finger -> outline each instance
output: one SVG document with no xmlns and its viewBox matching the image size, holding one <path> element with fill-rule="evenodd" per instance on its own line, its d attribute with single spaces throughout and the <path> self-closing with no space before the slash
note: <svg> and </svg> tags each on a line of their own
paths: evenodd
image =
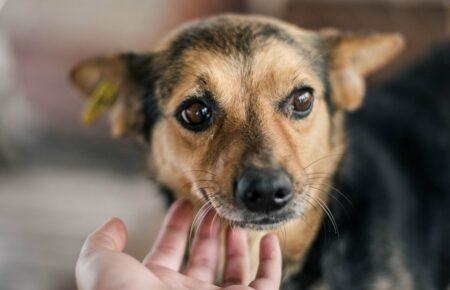
<svg viewBox="0 0 450 290">
<path fill-rule="evenodd" d="M 80 289 L 94 289 L 94 284 L 100 279 L 98 274 L 99 262 L 98 263 L 99 257 L 109 252 L 115 254 L 114 252 L 121 252 L 125 247 L 127 236 L 126 229 L 122 221 L 117 218 L 112 218 L 98 229 L 89 235 L 84 243 L 76 264 L 76 273 L 77 283 Z M 97 261 L 94 263 L 91 261 Z"/>
<path fill-rule="evenodd" d="M 126 228 L 124 224 L 120 219 L 116 218 L 112 218 L 98 229 L 94 232 L 88 236 L 82 248 L 80 256 L 100 250 L 123 251 L 126 244 L 127 236 Z"/>
<path fill-rule="evenodd" d="M 177 200 L 171 207 L 163 223 L 163 225 L 155 242 L 150 252 L 145 258 L 143 262 L 147 267 L 154 265 L 165 267 L 173 270 L 178 271 L 182 261 L 185 251 L 188 234 L 193 214 L 193 206 L 188 200 Z"/>
<path fill-rule="evenodd" d="M 214 283 L 217 266 L 219 243 L 220 219 L 216 216 L 216 212 L 213 210 L 208 213 L 199 228 L 193 242 L 187 267 L 184 272 L 189 277 L 210 283 Z"/>
<path fill-rule="evenodd" d="M 260 243 L 260 262 L 256 278 L 250 285 L 252 287 L 258 290 L 266 290 L 279 289 L 281 281 L 282 260 L 280 247 L 277 236 L 273 234 L 266 234 L 262 239 Z"/>
<path fill-rule="evenodd" d="M 79 258 L 76 264 L 75 273 L 77 289 L 84 290 L 90 290 L 135 289 L 143 289 L 145 288 L 166 290 L 167 289 L 157 277 L 147 269 L 138 261 L 130 256 L 122 252 L 126 244 L 127 235 L 125 226 L 121 220 L 117 218 L 113 218 L 89 236 L 84 244 Z"/>
<path fill-rule="evenodd" d="M 232 285 L 247 285 L 249 281 L 249 262 L 248 247 L 246 231 L 241 228 L 229 228 L 227 233 L 225 265 L 223 283 L 224 287 Z"/>
</svg>

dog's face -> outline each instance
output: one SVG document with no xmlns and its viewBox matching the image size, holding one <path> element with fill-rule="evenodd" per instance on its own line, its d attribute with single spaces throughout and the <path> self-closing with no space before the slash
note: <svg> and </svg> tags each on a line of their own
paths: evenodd
<svg viewBox="0 0 450 290">
<path fill-rule="evenodd" d="M 344 112 L 358 108 L 362 102 L 364 91 L 364 76 L 378 68 L 394 57 L 403 45 L 398 35 L 372 35 L 360 36 L 344 35 L 335 31 L 308 31 L 268 18 L 229 15 L 211 18 L 185 26 L 163 41 L 153 52 L 141 55 L 126 54 L 92 60 L 82 63 L 72 73 L 73 81 L 89 96 L 104 82 L 113 84 L 117 91 L 117 100 L 111 104 L 112 131 L 114 135 L 130 133 L 147 143 L 151 170 L 156 181 L 168 188 L 178 197 L 187 197 L 198 202 L 211 205 L 222 218 L 245 227 L 260 229 L 274 228 L 291 219 L 309 214 L 316 207 L 325 207 L 330 181 L 345 150 Z"/>
</svg>

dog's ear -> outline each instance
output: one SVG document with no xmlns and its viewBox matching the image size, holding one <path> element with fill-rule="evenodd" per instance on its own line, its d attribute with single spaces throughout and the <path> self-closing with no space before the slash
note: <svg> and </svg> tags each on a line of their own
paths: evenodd
<svg viewBox="0 0 450 290">
<path fill-rule="evenodd" d="M 111 126 L 111 134 L 115 137 L 121 136 L 125 134 L 129 134 L 137 136 L 142 135 L 142 130 L 144 122 L 143 105 L 143 101 L 144 87 L 135 74 L 145 74 L 147 70 L 150 71 L 151 61 L 152 55 L 139 55 L 138 54 L 121 54 L 91 59 L 82 62 L 74 67 L 70 74 L 71 80 L 74 84 L 87 98 L 88 102 L 83 113 L 83 122 L 89 124 L 96 120 L 104 111 L 109 110 L 109 115 Z"/>
<path fill-rule="evenodd" d="M 324 43 L 324 47 L 329 60 L 330 70 L 330 80 L 333 92 L 333 100 L 338 108 L 348 111 L 353 111 L 361 106 L 365 92 L 365 82 L 364 78 L 384 65 L 394 58 L 404 48 L 404 42 L 403 38 L 400 34 L 390 33 L 384 33 L 363 35 L 345 34 L 335 30 L 322 30 L 320 34 Z"/>
</svg>

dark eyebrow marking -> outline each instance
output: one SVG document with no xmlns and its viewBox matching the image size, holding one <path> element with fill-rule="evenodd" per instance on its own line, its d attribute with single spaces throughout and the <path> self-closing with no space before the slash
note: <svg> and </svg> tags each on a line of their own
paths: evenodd
<svg viewBox="0 0 450 290">
<path fill-rule="evenodd" d="M 267 40 L 273 38 L 293 46 L 301 47 L 297 41 L 286 32 L 272 24 L 256 22 L 242 23 L 236 24 L 225 18 L 219 17 L 213 20 L 206 21 L 184 29 L 180 33 L 172 42 L 168 51 L 169 59 L 173 60 L 177 58 L 187 50 L 203 49 L 228 55 L 238 54 L 249 55 L 253 53 L 256 48 L 252 45 L 261 46 L 265 45 Z"/>
<path fill-rule="evenodd" d="M 207 87 L 208 85 L 207 77 L 204 75 L 201 75 L 197 76 L 197 82 L 203 87 Z"/>
<path fill-rule="evenodd" d="M 140 55 L 133 53 L 126 53 L 121 55 L 126 64 L 129 78 L 143 88 L 143 93 L 141 97 L 141 111 L 143 115 L 143 118 L 141 130 L 143 132 L 144 140 L 148 143 L 150 143 L 151 132 L 157 122 L 161 118 L 162 113 L 158 105 L 157 99 L 155 95 L 155 84 L 159 76 L 156 72 L 156 56 L 153 54 L 146 54 Z"/>
</svg>

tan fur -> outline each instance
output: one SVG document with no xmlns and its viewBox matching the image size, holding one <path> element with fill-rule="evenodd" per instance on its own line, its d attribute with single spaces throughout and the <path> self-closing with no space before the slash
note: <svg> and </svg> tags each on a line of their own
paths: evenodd
<svg viewBox="0 0 450 290">
<path fill-rule="evenodd" d="M 251 56 L 218 53 L 207 49 L 187 49 L 182 56 L 184 65 L 181 71 L 178 82 L 168 99 L 160 100 L 161 117 L 151 132 L 151 166 L 155 180 L 166 185 L 175 193 L 177 198 L 189 198 L 200 206 L 205 202 L 200 189 L 205 191 L 209 201 L 222 219 L 233 222 L 242 219 L 241 210 L 234 205 L 232 179 L 246 166 L 250 165 L 261 168 L 278 166 L 283 168 L 292 176 L 295 195 L 292 205 L 298 216 L 273 230 L 279 236 L 283 253 L 285 275 L 302 267 L 300 261 L 304 258 L 317 233 L 324 218 L 324 209 L 329 197 L 329 184 L 345 150 L 344 111 L 354 110 L 361 105 L 365 88 L 363 77 L 381 66 L 395 55 L 403 44 L 397 35 L 351 36 L 334 32 L 315 32 L 303 30 L 270 18 L 258 17 L 226 16 L 230 23 L 254 25 L 268 23 L 277 27 L 299 41 L 308 55 L 302 55 L 290 45 L 276 39 L 269 39 L 264 47 L 256 49 Z M 74 81 L 87 94 L 94 88 L 97 78 L 106 77 L 114 79 L 121 85 L 123 96 L 114 107 L 112 112 L 113 134 L 119 136 L 143 121 L 137 116 L 141 103 L 134 97 L 140 92 L 130 79 L 125 83 L 127 75 L 122 66 L 116 64 L 107 66 L 113 71 L 98 67 L 98 60 L 95 66 L 83 64 L 73 74 Z M 209 90 L 225 114 L 201 134 L 188 131 L 172 116 L 182 101 L 204 90 Z M 306 84 L 314 89 L 315 100 L 313 109 L 309 116 L 301 120 L 292 120 L 276 110 L 276 104 L 283 100 L 293 89 L 302 84 Z M 327 58 L 330 63 L 329 75 L 333 93 L 332 98 L 338 110 L 331 115 L 325 99 L 325 85 L 310 62 L 315 58 Z M 264 231 L 249 231 L 253 275 L 257 266 L 259 241 Z M 183 30 L 178 30 L 159 45 L 155 51 L 164 55 Z M 155 95 L 160 95 L 166 88 L 157 87 Z M 256 143 L 250 149 L 249 139 Z M 201 22 L 188 24 L 193 27 Z M 322 49 L 316 47 L 320 42 Z M 269 158 L 265 152 L 270 151 Z"/>
<path fill-rule="evenodd" d="M 334 46 L 332 56 L 330 78 L 334 92 L 333 99 L 338 106 L 343 109 L 349 111 L 353 111 L 361 106 L 365 90 L 365 86 L 364 77 L 381 67 L 397 55 L 399 51 L 403 49 L 404 45 L 404 39 L 398 34 L 378 34 L 361 36 L 355 35 L 342 35 L 337 31 L 328 30 L 321 32 L 324 36 L 332 40 Z"/>
</svg>

